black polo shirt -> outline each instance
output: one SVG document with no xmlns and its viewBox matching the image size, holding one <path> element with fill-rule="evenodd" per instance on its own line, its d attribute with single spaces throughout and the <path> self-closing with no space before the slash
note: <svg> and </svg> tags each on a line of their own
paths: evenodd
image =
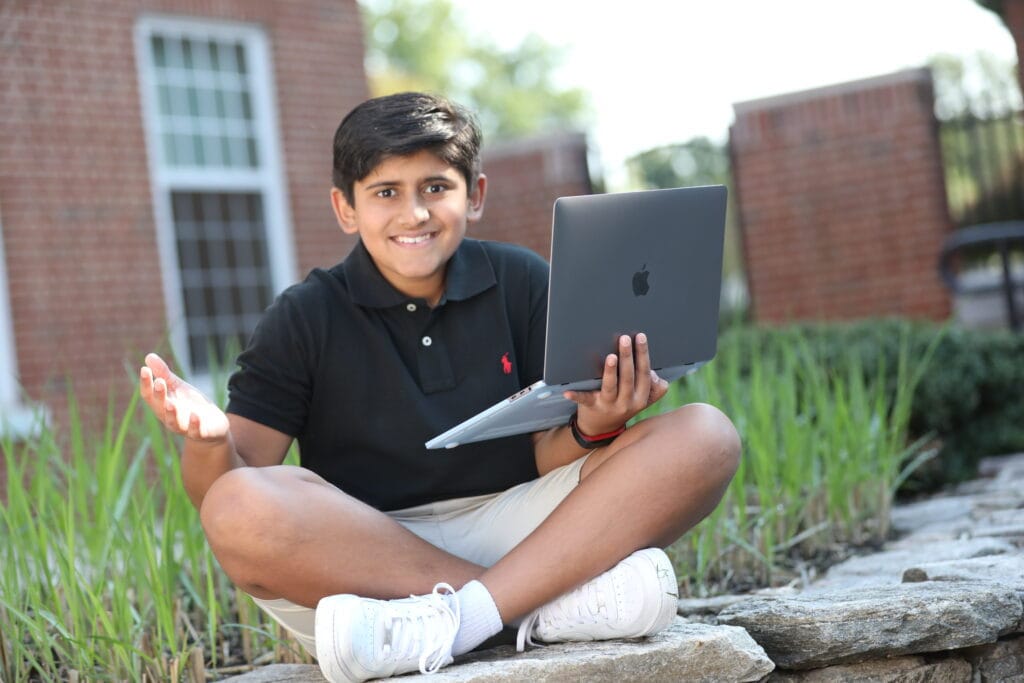
<svg viewBox="0 0 1024 683">
<path fill-rule="evenodd" d="M 533 252 L 515 245 L 465 239 L 449 262 L 444 296 L 435 308 L 399 292 L 380 274 L 361 241 L 343 262 L 328 270 L 316 269 L 302 282 L 284 291 L 264 313 L 229 382 L 229 411 L 297 438 L 302 464 L 353 496 L 381 510 L 393 510 L 434 501 L 500 491 L 538 476 L 529 434 L 464 445 L 448 450 L 426 450 L 423 442 L 542 377 L 548 264 Z"/>
</svg>

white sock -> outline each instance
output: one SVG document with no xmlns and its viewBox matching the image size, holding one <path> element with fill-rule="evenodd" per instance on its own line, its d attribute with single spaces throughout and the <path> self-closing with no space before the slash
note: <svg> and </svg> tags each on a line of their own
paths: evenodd
<svg viewBox="0 0 1024 683">
<path fill-rule="evenodd" d="M 502 630 L 503 625 L 498 611 L 493 599 L 486 587 L 478 581 L 473 580 L 454 594 L 459 603 L 461 617 L 460 625 L 452 647 L 452 655 L 456 656 L 470 651 Z"/>
</svg>

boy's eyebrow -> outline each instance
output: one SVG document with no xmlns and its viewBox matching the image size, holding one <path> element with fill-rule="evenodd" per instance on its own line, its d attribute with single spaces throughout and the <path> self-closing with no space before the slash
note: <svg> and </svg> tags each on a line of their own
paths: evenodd
<svg viewBox="0 0 1024 683">
<path fill-rule="evenodd" d="M 365 186 L 367 190 L 373 190 L 373 189 L 393 186 L 402 184 L 399 182 L 401 181 L 384 179 L 384 180 L 377 181 Z M 439 181 L 452 182 L 452 178 L 445 175 L 432 175 L 425 178 L 421 179 L 420 183 L 437 182 Z"/>
</svg>

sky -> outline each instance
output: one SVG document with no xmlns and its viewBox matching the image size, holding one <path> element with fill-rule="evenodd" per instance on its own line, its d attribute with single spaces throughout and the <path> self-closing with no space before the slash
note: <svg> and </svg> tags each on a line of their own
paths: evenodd
<svg viewBox="0 0 1024 683">
<path fill-rule="evenodd" d="M 1017 62 L 1014 41 L 1000 19 L 971 0 L 634 0 L 606 4 L 582 0 L 517 0 L 513 3 L 472 0 L 453 0 L 468 27 L 507 49 L 516 45 L 531 31 L 566 51 L 557 78 L 558 83 L 584 88 L 589 94 L 594 119 L 587 136 L 595 158 L 611 190 L 624 189 L 623 161 L 631 155 L 661 145 L 682 142 L 699 135 L 725 142 L 735 103 L 921 67 L 936 53 L 971 56 L 982 50 L 1010 63 Z"/>
</svg>

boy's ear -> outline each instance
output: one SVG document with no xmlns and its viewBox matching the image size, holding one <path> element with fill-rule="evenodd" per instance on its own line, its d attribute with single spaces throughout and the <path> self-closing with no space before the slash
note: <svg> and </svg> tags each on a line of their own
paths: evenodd
<svg viewBox="0 0 1024 683">
<path fill-rule="evenodd" d="M 358 233 L 358 227 L 356 221 L 355 211 L 341 190 L 336 187 L 332 187 L 330 192 L 331 202 L 338 224 L 342 231 L 348 234 L 354 234 Z"/>
<path fill-rule="evenodd" d="M 475 183 L 469 189 L 467 203 L 468 207 L 467 212 L 467 221 L 478 221 L 482 216 L 485 201 L 487 185 L 487 177 L 481 172 L 477 178 Z"/>
</svg>

